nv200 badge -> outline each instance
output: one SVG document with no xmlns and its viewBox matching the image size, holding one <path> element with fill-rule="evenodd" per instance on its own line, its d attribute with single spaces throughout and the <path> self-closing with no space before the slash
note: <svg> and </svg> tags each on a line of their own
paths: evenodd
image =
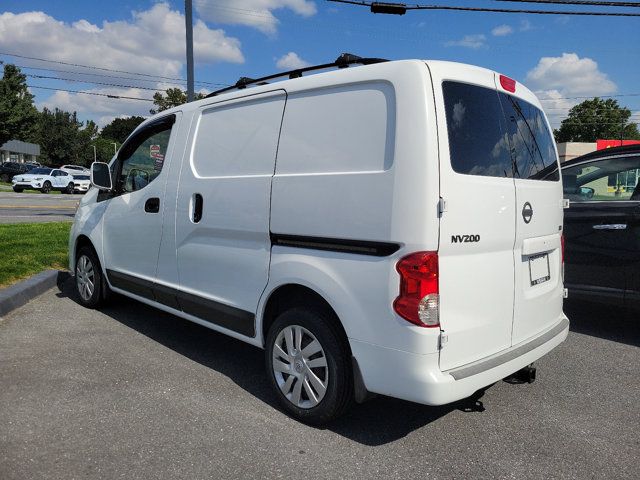
<svg viewBox="0 0 640 480">
<path fill-rule="evenodd" d="M 480 235 L 452 235 L 451 238 L 451 242 L 454 243 L 475 243 L 480 241 Z"/>
</svg>

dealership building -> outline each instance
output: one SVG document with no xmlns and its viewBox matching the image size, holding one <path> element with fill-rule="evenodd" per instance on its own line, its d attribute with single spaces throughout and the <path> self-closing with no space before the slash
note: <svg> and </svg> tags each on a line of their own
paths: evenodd
<svg viewBox="0 0 640 480">
<path fill-rule="evenodd" d="M 0 146 L 0 162 L 7 162 L 9 161 L 21 163 L 30 162 L 37 162 L 40 155 L 40 146 L 37 144 L 29 143 L 16 140 L 11 140 Z"/>
</svg>

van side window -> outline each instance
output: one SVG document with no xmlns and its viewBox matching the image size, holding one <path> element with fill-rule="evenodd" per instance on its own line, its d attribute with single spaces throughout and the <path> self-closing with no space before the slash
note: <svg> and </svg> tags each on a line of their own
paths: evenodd
<svg viewBox="0 0 640 480">
<path fill-rule="evenodd" d="M 143 188 L 157 178 L 163 167 L 174 119 L 169 121 L 165 118 L 147 127 L 130 137 L 121 149 L 118 156 L 117 175 L 117 189 L 123 193 L 129 193 Z"/>
<path fill-rule="evenodd" d="M 510 154 L 504 117 L 496 90 L 455 82 L 443 82 L 443 89 L 452 169 L 458 173 L 481 176 L 502 177 L 513 177 L 512 160 Z"/>
</svg>

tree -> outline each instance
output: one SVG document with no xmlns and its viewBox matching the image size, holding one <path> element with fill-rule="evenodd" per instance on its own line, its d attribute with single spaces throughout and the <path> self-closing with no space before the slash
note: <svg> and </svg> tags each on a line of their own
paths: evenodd
<svg viewBox="0 0 640 480">
<path fill-rule="evenodd" d="M 187 93 L 179 88 L 170 88 L 166 90 L 166 95 L 163 95 L 162 92 L 156 92 L 153 96 L 153 103 L 158 108 L 149 110 L 153 114 L 163 111 L 167 109 L 187 103 Z M 205 94 L 199 93 L 194 93 L 195 101 L 205 97 Z"/>
<path fill-rule="evenodd" d="M 117 118 L 103 128 L 100 133 L 100 137 L 122 144 L 133 130 L 141 123 L 144 121 L 144 118 L 139 116 L 130 116 L 132 117 L 121 118 Z"/>
<path fill-rule="evenodd" d="M 68 163 L 83 165 L 89 165 L 93 159 L 93 150 L 90 143 L 96 138 L 98 128 L 94 122 L 88 121 L 84 129 L 82 122 L 78 121 L 76 112 L 67 112 L 56 108 L 53 112 L 45 107 L 42 112 L 38 123 L 37 140 L 40 145 L 44 162 L 50 165 L 58 166 Z"/>
<path fill-rule="evenodd" d="M 22 74 L 19 68 L 10 64 L 4 66 L 3 76 L 0 80 L 0 145 L 12 139 L 27 141 L 33 141 L 37 126 L 38 112 L 33 103 L 33 95 L 29 93 L 26 83 L 26 76 Z"/>
<path fill-rule="evenodd" d="M 571 108 L 567 118 L 562 121 L 560 128 L 554 131 L 556 142 L 594 142 L 599 139 L 640 139 L 640 133 L 636 124 L 629 121 L 631 116 L 631 111 L 625 107 L 621 107 L 615 99 L 608 99 L 604 100 L 597 97 L 583 102 Z"/>
</svg>

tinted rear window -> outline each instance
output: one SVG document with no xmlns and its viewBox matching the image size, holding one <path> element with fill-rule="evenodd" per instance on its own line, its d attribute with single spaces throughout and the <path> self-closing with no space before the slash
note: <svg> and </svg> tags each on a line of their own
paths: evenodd
<svg viewBox="0 0 640 480">
<path fill-rule="evenodd" d="M 27 173 L 34 174 L 43 174 L 47 175 L 51 173 L 52 169 L 44 168 L 36 168 L 31 170 Z"/>
<path fill-rule="evenodd" d="M 492 89 L 455 82 L 444 82 L 443 86 L 452 168 L 458 173 L 483 176 L 554 180 L 559 180 L 553 140 L 544 120 L 542 112 L 531 104 Z"/>
</svg>

